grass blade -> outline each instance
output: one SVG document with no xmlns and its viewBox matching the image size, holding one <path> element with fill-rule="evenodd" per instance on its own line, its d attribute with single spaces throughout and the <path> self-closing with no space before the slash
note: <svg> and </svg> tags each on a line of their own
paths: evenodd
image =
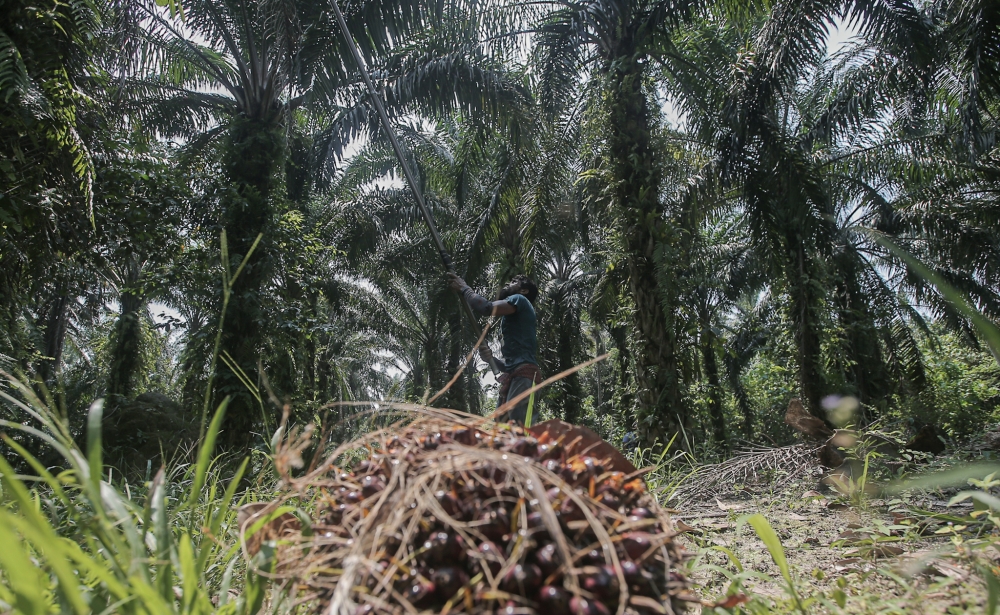
<svg viewBox="0 0 1000 615">
<path fill-rule="evenodd" d="M 192 507 L 198 502 L 213 455 L 217 438 L 228 406 L 231 400 L 231 396 L 227 396 L 218 407 L 206 433 L 199 452 L 197 464 L 195 468 L 195 476 L 186 506 Z"/>
<path fill-rule="evenodd" d="M 82 615 L 90 611 L 80 593 L 77 577 L 60 549 L 59 539 L 45 518 L 36 510 L 28 490 L 22 482 L 16 478 L 14 470 L 4 458 L 0 456 L 0 477 L 4 490 L 4 495 L 15 502 L 22 517 L 27 521 L 26 525 L 35 530 L 35 547 L 48 555 L 49 566 L 59 581 L 59 589 L 69 606 L 77 613 Z"/>
<path fill-rule="evenodd" d="M 767 549 L 785 581 L 789 592 L 792 596 L 799 610 L 806 613 L 797 592 L 783 547 L 779 538 L 766 518 L 758 513 L 746 518 L 746 522 L 750 524 Z"/>
<path fill-rule="evenodd" d="M 87 426 L 87 456 L 89 471 L 89 482 L 95 494 L 100 492 L 100 483 L 103 470 L 101 426 L 102 422 L 104 399 L 98 399 L 89 407 Z"/>
<path fill-rule="evenodd" d="M 157 561 L 157 567 L 156 584 L 159 594 L 165 602 L 173 601 L 173 572 L 171 562 L 171 535 L 166 501 L 164 472 L 162 468 L 157 474 L 153 482 L 153 491 L 151 495 L 151 519 L 155 541 L 155 557 Z"/>
<path fill-rule="evenodd" d="M 6 573 L 6 583 L 14 595 L 14 611 L 31 615 L 42 615 L 48 611 L 44 593 L 49 583 L 42 576 L 38 567 L 33 565 L 28 555 L 22 548 L 23 542 L 13 530 L 10 520 L 10 514 L 0 508 L 0 544 L 5 545 L 0 550 L 0 566 Z"/>
</svg>

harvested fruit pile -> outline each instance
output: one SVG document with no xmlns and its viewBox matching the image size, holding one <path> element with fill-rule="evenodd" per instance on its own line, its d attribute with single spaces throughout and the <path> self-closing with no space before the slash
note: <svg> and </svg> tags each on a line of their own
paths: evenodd
<svg viewBox="0 0 1000 615">
<path fill-rule="evenodd" d="M 396 435 L 368 438 L 369 455 L 346 470 L 332 466 L 309 477 L 309 489 L 319 501 L 309 536 L 300 536 L 294 547 L 279 550 L 279 574 L 294 581 L 303 600 L 326 614 L 361 615 L 374 612 L 413 613 L 417 611 L 557 615 L 663 614 L 681 611 L 690 596 L 686 579 L 675 568 L 684 557 L 666 513 L 660 509 L 636 471 L 631 475 L 605 467 L 612 461 L 567 453 L 575 444 L 541 434 L 537 439 L 519 427 L 500 426 L 489 432 L 470 423 L 423 419 Z"/>
</svg>

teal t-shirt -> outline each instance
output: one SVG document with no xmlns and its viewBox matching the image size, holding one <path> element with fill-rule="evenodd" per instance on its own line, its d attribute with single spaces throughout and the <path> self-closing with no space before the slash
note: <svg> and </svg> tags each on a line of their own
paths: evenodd
<svg viewBox="0 0 1000 615">
<path fill-rule="evenodd" d="M 505 368 L 508 372 L 521 364 L 526 363 L 537 364 L 536 354 L 537 350 L 536 319 L 535 311 L 530 301 L 524 296 L 520 294 L 515 294 L 506 298 L 507 302 L 517 308 L 514 314 L 504 315 L 501 319 L 500 326 L 502 337 L 501 350 L 504 360 Z"/>
</svg>

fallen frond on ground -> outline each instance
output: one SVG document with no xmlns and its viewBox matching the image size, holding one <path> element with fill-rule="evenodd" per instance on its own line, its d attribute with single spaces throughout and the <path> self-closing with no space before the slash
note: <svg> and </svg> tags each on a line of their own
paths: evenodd
<svg viewBox="0 0 1000 615">
<path fill-rule="evenodd" d="M 802 443 L 778 448 L 755 447 L 744 449 L 724 462 L 700 466 L 686 479 L 670 493 L 662 494 L 673 506 L 681 506 L 698 500 L 709 500 L 720 493 L 731 491 L 734 485 L 749 487 L 765 485 L 770 489 L 779 489 L 795 482 L 819 466 L 817 452 L 822 445 L 810 443 Z"/>
</svg>

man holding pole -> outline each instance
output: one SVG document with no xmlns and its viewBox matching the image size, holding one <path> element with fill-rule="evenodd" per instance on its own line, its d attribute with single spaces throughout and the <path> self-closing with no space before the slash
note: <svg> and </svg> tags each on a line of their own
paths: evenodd
<svg viewBox="0 0 1000 615">
<path fill-rule="evenodd" d="M 541 373 L 536 360 L 537 348 L 536 316 L 533 304 L 537 300 L 538 290 L 532 279 L 522 275 L 515 276 L 509 284 L 501 290 L 495 301 L 489 301 L 472 290 L 460 276 L 448 273 L 450 286 L 461 294 L 473 311 L 484 316 L 501 315 L 500 329 L 502 337 L 503 371 L 497 378 L 501 385 L 498 400 L 498 407 L 522 393 L 541 381 Z M 510 422 L 524 424 L 529 398 L 525 398 L 507 412 L 507 418 Z M 480 357 L 488 363 L 493 359 L 492 351 L 485 345 L 480 348 Z"/>
</svg>

